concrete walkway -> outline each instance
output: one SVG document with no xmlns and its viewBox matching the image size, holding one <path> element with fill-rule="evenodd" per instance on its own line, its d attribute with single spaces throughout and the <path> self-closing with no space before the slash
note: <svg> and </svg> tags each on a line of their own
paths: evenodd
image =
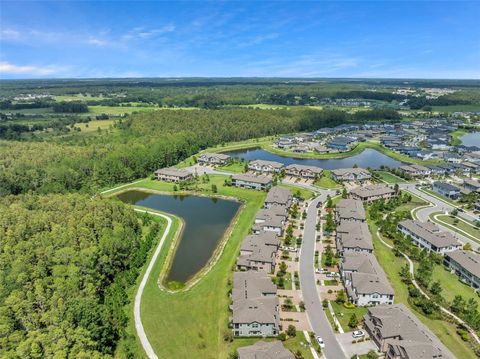
<svg viewBox="0 0 480 359">
<path fill-rule="evenodd" d="M 134 318 L 136 331 L 146 355 L 151 359 L 158 359 L 148 339 L 141 321 L 141 315 L 140 308 L 142 295 L 150 274 L 162 248 L 167 236 L 169 233 L 171 228 L 172 222 L 171 218 L 165 215 L 135 208 L 134 210 L 138 212 L 146 213 L 163 218 L 167 221 L 167 226 L 158 245 L 157 246 L 145 272 L 136 294 L 134 304 Z"/>
</svg>

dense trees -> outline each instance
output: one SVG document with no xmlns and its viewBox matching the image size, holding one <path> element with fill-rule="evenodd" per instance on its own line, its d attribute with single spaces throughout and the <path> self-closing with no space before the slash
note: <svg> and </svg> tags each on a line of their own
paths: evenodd
<svg viewBox="0 0 480 359">
<path fill-rule="evenodd" d="M 127 289 L 133 285 L 159 230 L 159 222 L 152 222 L 147 226 L 142 226 L 136 214 L 121 203 L 74 194 L 66 195 L 34 195 L 8 196 L 0 201 L 0 261 L 1 265 L 0 278 L 0 333 L 0 357 L 19 357 L 23 358 L 46 357 L 99 357 L 113 354 L 119 338 L 123 337 L 127 320 L 124 307 L 128 302 Z"/>
<path fill-rule="evenodd" d="M 59 113 L 83 113 L 88 112 L 88 106 L 84 102 L 72 101 L 64 101 L 60 102 L 55 102 L 52 107 L 54 112 Z"/>
</svg>

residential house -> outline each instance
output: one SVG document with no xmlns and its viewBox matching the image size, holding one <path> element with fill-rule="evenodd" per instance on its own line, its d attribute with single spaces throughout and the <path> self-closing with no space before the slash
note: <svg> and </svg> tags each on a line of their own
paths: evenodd
<svg viewBox="0 0 480 359">
<path fill-rule="evenodd" d="M 273 161 L 259 160 L 253 160 L 248 163 L 248 169 L 251 171 L 262 173 L 266 174 L 279 173 L 284 166 L 282 163 L 277 162 Z"/>
<path fill-rule="evenodd" d="M 350 221 L 355 222 L 365 222 L 366 218 L 364 207 L 362 202 L 358 200 L 352 199 L 341 199 L 337 204 L 335 210 L 335 218 L 337 223 Z"/>
<path fill-rule="evenodd" d="M 372 238 L 367 224 L 365 222 L 341 221 L 336 230 L 336 241 L 337 251 L 339 255 L 343 255 L 348 252 L 356 252 L 373 253 L 373 247 Z"/>
<path fill-rule="evenodd" d="M 418 320 L 416 316 L 408 310 L 404 304 L 395 304 L 393 305 L 382 305 L 368 308 L 368 312 L 364 316 L 364 323 L 365 329 L 373 341 L 378 347 L 381 352 L 384 352 L 387 359 L 454 359 L 455 357 L 425 325 Z"/>
<path fill-rule="evenodd" d="M 431 170 L 428 166 L 417 165 L 413 164 L 415 165 L 404 165 L 399 167 L 400 170 L 406 174 L 410 175 L 412 177 L 421 177 L 428 176 L 431 174 Z"/>
<path fill-rule="evenodd" d="M 465 179 L 463 182 L 463 187 L 468 190 L 474 192 L 476 192 L 480 193 L 480 182 L 476 180 L 470 179 Z"/>
<path fill-rule="evenodd" d="M 219 153 L 202 153 L 197 159 L 197 163 L 201 165 L 210 165 L 214 166 L 225 165 L 229 162 L 231 161 L 231 156 L 225 154 Z"/>
<path fill-rule="evenodd" d="M 354 142 L 354 139 L 347 137 L 339 136 L 334 138 L 327 142 L 326 146 L 331 149 L 342 151 L 346 151 L 350 149 L 350 144 Z"/>
<path fill-rule="evenodd" d="M 266 176 L 249 174 L 236 174 L 232 176 L 232 185 L 238 187 L 242 188 L 246 188 L 260 190 L 264 190 L 269 189 L 272 185 L 272 179 Z"/>
<path fill-rule="evenodd" d="M 295 356 L 288 350 L 283 346 L 282 342 L 277 340 L 271 342 L 259 341 L 252 345 L 238 348 L 238 359 L 295 359 Z"/>
<path fill-rule="evenodd" d="M 440 254 L 444 254 L 461 248 L 461 245 L 450 232 L 442 232 L 438 226 L 431 222 L 421 222 L 417 220 L 412 220 L 408 219 L 403 221 L 398 224 L 398 230 L 405 236 L 410 236 L 412 239 L 414 244 L 430 252 L 434 252 Z"/>
<path fill-rule="evenodd" d="M 279 332 L 279 315 L 278 311 L 279 303 L 276 293 L 277 289 L 270 279 L 266 274 L 261 272 L 248 271 L 246 272 L 235 272 L 233 281 L 232 302 L 231 308 L 233 313 L 232 318 L 233 335 L 246 337 L 253 336 L 276 336 Z"/>
<path fill-rule="evenodd" d="M 342 169 L 336 169 L 331 171 L 331 177 L 336 181 L 347 181 L 345 182 L 357 181 L 362 182 L 371 179 L 371 175 L 369 171 L 365 169 L 361 168 L 346 168 Z"/>
<path fill-rule="evenodd" d="M 253 233 L 257 234 L 263 232 L 263 231 L 276 233 L 276 235 L 281 236 L 283 233 L 283 229 L 287 219 L 287 214 L 284 206 L 276 205 L 268 208 L 262 209 L 258 212 L 255 219 L 255 223 L 252 228 Z"/>
<path fill-rule="evenodd" d="M 267 194 L 264 204 L 264 207 L 268 209 L 272 206 L 284 206 L 286 210 L 291 206 L 293 199 L 292 192 L 287 188 L 278 186 L 274 186 L 276 187 L 271 188 Z"/>
<path fill-rule="evenodd" d="M 191 179 L 193 179 L 193 174 L 188 171 L 183 169 L 179 169 L 174 167 L 168 167 L 170 168 L 166 168 L 158 169 L 155 173 L 156 179 L 161 181 L 172 182 L 176 183 L 181 182 L 187 181 Z"/>
<path fill-rule="evenodd" d="M 459 155 L 455 153 L 449 152 L 445 152 L 447 153 L 444 153 L 443 157 L 446 162 L 453 163 L 461 163 L 463 160 L 463 158 Z"/>
<path fill-rule="evenodd" d="M 272 250 L 277 251 L 280 245 L 280 241 L 274 232 L 260 232 L 262 233 L 249 235 L 245 237 L 241 245 L 240 251 L 240 255 L 249 255 L 253 253 L 258 246 L 264 246 L 271 247 Z"/>
<path fill-rule="evenodd" d="M 451 199 L 458 199 L 460 195 L 460 188 L 446 182 L 435 181 L 432 186 L 432 190 L 437 193 L 443 196 L 447 197 Z"/>
<path fill-rule="evenodd" d="M 285 173 L 286 175 L 296 177 L 308 179 L 314 179 L 321 176 L 323 172 L 323 171 L 320 167 L 295 164 L 290 164 L 292 165 L 288 165 L 285 169 Z"/>
<path fill-rule="evenodd" d="M 350 191 L 350 198 L 357 199 L 369 203 L 379 199 L 389 199 L 397 195 L 396 191 L 390 187 L 386 185 L 380 184 L 376 184 L 363 187 L 358 187 Z"/>
<path fill-rule="evenodd" d="M 241 270 L 247 270 L 262 271 L 267 273 L 271 273 L 275 270 L 277 248 L 264 242 L 260 241 L 257 243 L 252 242 L 253 239 L 248 239 L 242 246 L 242 250 L 240 255 L 237 259 L 237 268 Z"/>
<path fill-rule="evenodd" d="M 451 252 L 445 253 L 444 260 L 444 265 L 450 270 L 455 272 L 459 276 L 461 280 L 469 285 L 475 289 L 480 289 L 480 256 L 477 252 L 461 250 L 457 250 Z"/>
</svg>

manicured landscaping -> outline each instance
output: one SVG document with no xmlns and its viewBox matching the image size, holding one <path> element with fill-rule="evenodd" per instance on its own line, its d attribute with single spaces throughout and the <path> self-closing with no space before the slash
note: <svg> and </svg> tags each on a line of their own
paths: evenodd
<svg viewBox="0 0 480 359">
<path fill-rule="evenodd" d="M 396 208 L 396 212 L 403 211 L 407 211 L 409 212 L 418 207 L 427 205 L 428 204 L 426 201 L 419 197 L 409 192 L 409 195 L 410 193 L 412 199 L 408 203 L 402 204 Z"/>
<path fill-rule="evenodd" d="M 218 168 L 219 171 L 224 171 L 238 173 L 243 173 L 245 169 L 245 164 L 247 163 L 240 161 L 233 161 L 227 165 L 219 167 Z"/>
<path fill-rule="evenodd" d="M 241 241 L 248 232 L 258 209 L 262 206 L 265 196 L 264 192 L 222 186 L 226 176 L 210 176 L 210 183 L 198 183 L 198 192 L 211 195 L 211 184 L 216 184 L 218 188 L 218 195 L 231 196 L 244 200 L 245 204 L 229 239 L 225 245 L 224 249 L 218 260 L 208 272 L 195 284 L 189 290 L 170 293 L 160 289 L 157 282 L 171 239 L 165 245 L 160 256 L 155 265 L 144 292 L 141 311 L 143 323 L 148 337 L 156 353 L 160 357 L 188 358 L 195 357 L 207 358 L 226 357 L 232 348 L 232 344 L 223 341 L 223 333 L 230 330 L 227 325 L 230 314 L 228 310 L 229 299 L 227 295 L 228 281 L 232 274 L 231 269 L 235 262 Z M 135 187 L 161 191 L 173 192 L 173 185 L 147 179 L 128 187 Z"/>
<path fill-rule="evenodd" d="M 298 187 L 294 185 L 286 184 L 282 184 L 284 183 L 278 185 L 281 187 L 284 187 L 290 189 L 293 195 L 301 195 L 299 196 L 306 200 L 310 199 L 315 196 L 314 192 L 313 192 L 310 190 L 302 187 Z"/>
<path fill-rule="evenodd" d="M 341 185 L 336 182 L 330 177 L 330 172 L 332 172 L 328 170 L 324 170 L 322 177 L 315 182 L 315 185 L 321 188 L 336 189 L 342 188 L 341 187 Z"/>
<path fill-rule="evenodd" d="M 342 328 L 346 332 L 355 330 L 355 328 L 349 328 L 348 324 L 352 315 L 355 314 L 360 324 L 363 317 L 363 315 L 367 313 L 367 307 L 344 308 L 343 304 L 339 304 L 334 301 L 331 301 L 332 308 Z"/>
<path fill-rule="evenodd" d="M 451 199 L 441 195 L 435 192 L 430 189 L 424 188 L 419 188 L 419 190 L 436 198 L 446 203 L 456 207 L 456 206 L 460 205 L 455 201 Z"/>
<path fill-rule="evenodd" d="M 389 184 L 403 183 L 407 181 L 389 172 L 385 171 L 375 171 L 376 174 L 379 175 L 380 179 L 385 182 Z"/>
</svg>

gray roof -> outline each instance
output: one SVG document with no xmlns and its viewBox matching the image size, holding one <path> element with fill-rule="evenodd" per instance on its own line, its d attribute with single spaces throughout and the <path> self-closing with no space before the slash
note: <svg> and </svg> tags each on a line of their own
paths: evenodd
<svg viewBox="0 0 480 359">
<path fill-rule="evenodd" d="M 331 171 L 332 174 L 336 176 L 341 177 L 351 174 L 352 174 L 356 176 L 361 175 L 370 175 L 370 173 L 368 170 L 361 168 L 345 168 L 341 169 L 336 169 Z"/>
<path fill-rule="evenodd" d="M 433 183 L 433 187 L 441 188 L 442 190 L 447 191 L 451 191 L 456 192 L 461 190 L 457 187 L 451 184 L 445 182 L 441 182 L 437 181 Z"/>
<path fill-rule="evenodd" d="M 232 180 L 236 180 L 261 184 L 268 184 L 272 182 L 271 178 L 266 176 L 249 174 L 236 174 L 232 176 Z"/>
<path fill-rule="evenodd" d="M 457 250 L 445 254 L 446 257 L 450 257 L 452 259 L 460 265 L 467 271 L 476 277 L 480 278 L 480 255 L 474 252 L 470 251 L 461 250 Z"/>
<path fill-rule="evenodd" d="M 246 299 L 250 299 L 272 295 L 276 295 L 277 289 L 276 285 L 274 284 L 269 276 L 263 272 L 257 271 L 248 271 L 244 272 L 234 272 L 232 296 L 232 300 Z"/>
<path fill-rule="evenodd" d="M 342 271 L 355 271 L 364 273 L 377 274 L 384 271 L 380 267 L 377 261 L 375 256 L 371 253 L 361 252 L 347 252 L 343 254 L 342 263 Z"/>
<path fill-rule="evenodd" d="M 337 227 L 337 238 L 339 242 L 339 250 L 342 251 L 346 248 L 358 248 L 373 251 L 373 245 L 371 235 L 368 226 L 365 222 L 360 223 L 343 221 Z"/>
<path fill-rule="evenodd" d="M 184 169 L 180 169 L 173 167 L 169 167 L 167 168 L 157 169 L 159 170 L 155 171 L 155 174 L 159 174 L 167 176 L 182 177 L 188 177 L 192 175 L 191 173 Z"/>
<path fill-rule="evenodd" d="M 295 171 L 308 171 L 317 174 L 321 174 L 323 171 L 323 169 L 319 167 L 315 166 L 311 166 L 298 164 L 291 164 L 286 167 L 287 172 L 288 171 L 290 170 Z"/>
<path fill-rule="evenodd" d="M 355 289 L 357 294 L 370 294 L 377 293 L 383 295 L 394 295 L 394 292 L 386 277 L 383 273 L 379 275 L 375 274 L 356 272 L 347 274 L 347 276 L 351 282 L 351 287 Z"/>
<path fill-rule="evenodd" d="M 474 189 L 479 190 L 480 188 L 480 182 L 472 179 L 464 179 L 463 183 L 468 186 L 471 187 L 476 188 Z"/>
<path fill-rule="evenodd" d="M 448 247 L 454 245 L 459 245 L 459 243 L 453 236 L 450 232 L 441 232 L 438 226 L 431 222 L 423 222 L 416 220 L 412 220 L 408 219 L 403 221 L 398 224 L 399 227 L 403 227 L 410 232 L 421 238 L 438 248 Z"/>
<path fill-rule="evenodd" d="M 265 203 L 276 204 L 283 205 L 289 207 L 291 203 L 293 197 L 291 191 L 287 188 L 276 186 L 272 188 L 271 188 L 268 193 L 265 200 Z"/>
<path fill-rule="evenodd" d="M 269 342 L 259 341 L 253 345 L 245 347 L 238 348 L 239 359 L 295 359 L 294 355 L 290 351 L 283 347 L 282 342 L 278 341 Z"/>
<path fill-rule="evenodd" d="M 361 187 L 356 188 L 351 190 L 351 193 L 362 198 L 365 198 L 377 196 L 381 196 L 389 194 L 394 194 L 395 192 L 393 189 L 385 185 L 381 184 L 376 184 L 372 185 Z"/>
<path fill-rule="evenodd" d="M 273 246 L 278 248 L 280 244 L 279 240 L 275 233 L 271 231 L 265 231 L 260 233 L 247 236 L 243 241 L 241 247 L 241 251 L 254 251 L 256 247 L 261 246 Z"/>
<path fill-rule="evenodd" d="M 456 358 L 453 355 L 427 327 L 422 323 L 402 304 L 396 304 L 394 305 L 381 305 L 369 308 L 367 313 L 364 317 L 366 326 L 372 330 L 375 328 L 381 335 L 383 339 L 400 337 L 398 340 L 392 341 L 397 345 L 399 340 L 404 346 L 409 346 L 409 358 L 435 358 L 434 356 L 425 356 L 425 346 L 432 347 L 427 351 L 442 356 L 436 356 L 436 358 L 448 359 Z"/>
<path fill-rule="evenodd" d="M 249 166 L 264 166 L 271 167 L 275 169 L 280 169 L 284 167 L 284 166 L 282 163 L 274 161 L 262 160 L 254 160 L 249 162 Z"/>
<path fill-rule="evenodd" d="M 340 220 L 345 218 L 346 219 L 352 218 L 358 220 L 363 220 L 362 221 L 366 219 L 365 211 L 362 203 L 360 200 L 350 199 L 341 199 L 336 206 L 336 210 L 337 216 Z"/>
<path fill-rule="evenodd" d="M 199 158 L 206 159 L 211 159 L 226 160 L 230 159 L 231 156 L 221 153 L 204 153 L 200 155 Z"/>
</svg>

